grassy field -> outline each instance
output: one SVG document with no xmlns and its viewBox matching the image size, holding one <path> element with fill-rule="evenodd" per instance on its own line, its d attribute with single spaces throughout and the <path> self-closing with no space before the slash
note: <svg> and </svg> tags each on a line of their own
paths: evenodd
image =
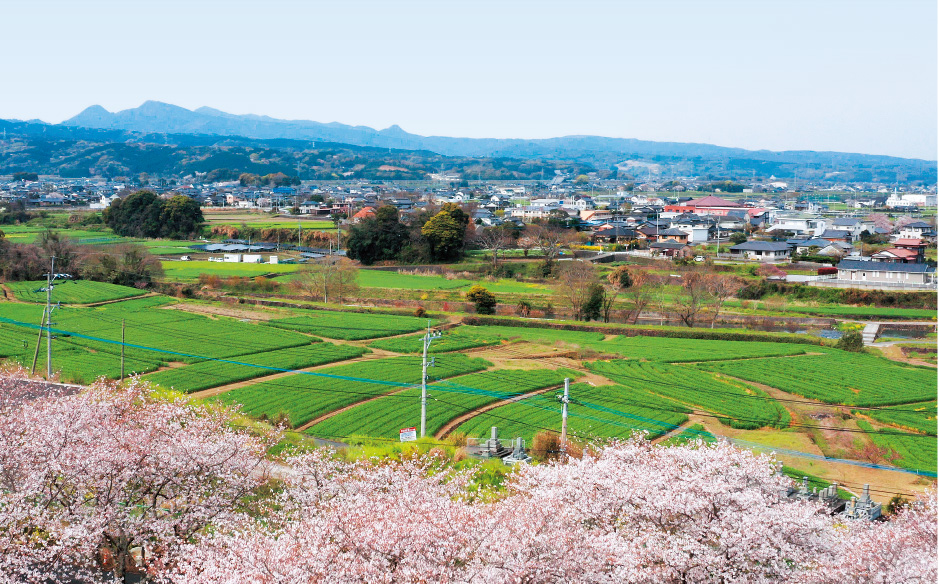
<svg viewBox="0 0 939 584">
<path fill-rule="evenodd" d="M 472 283 L 468 280 L 459 278 L 449 279 L 443 276 L 435 276 L 404 274 L 392 271 L 363 269 L 359 271 L 358 282 L 360 286 L 368 288 L 382 288 L 416 290 L 449 290 L 467 287 Z"/>
<path fill-rule="evenodd" d="M 628 437 L 637 431 L 647 432 L 650 438 L 664 434 L 687 420 L 687 409 L 639 388 L 629 388 L 621 386 L 605 386 L 597 387 L 583 383 L 571 384 L 570 395 L 574 401 L 569 410 L 569 435 L 582 440 Z M 561 408 L 553 392 L 501 406 L 472 418 L 456 429 L 471 437 L 488 438 L 491 426 L 497 426 L 503 439 L 523 437 L 529 446 L 534 435 L 545 430 L 560 432 L 561 420 Z"/>
<path fill-rule="evenodd" d="M 165 279 L 169 281 L 188 282 L 196 282 L 201 274 L 228 276 L 253 277 L 270 274 L 282 274 L 296 272 L 301 267 L 297 264 L 273 264 L 265 263 L 261 264 L 197 261 L 163 261 L 162 265 L 165 273 Z"/>
<path fill-rule="evenodd" d="M 873 355 L 818 348 L 822 354 L 791 358 L 772 358 L 757 360 L 703 364 L 698 367 L 747 380 L 772 386 L 794 394 L 830 403 L 864 406 L 891 405 L 925 401 L 937 399 L 937 373 L 935 369 L 908 366 Z"/>
<path fill-rule="evenodd" d="M 565 377 L 576 377 L 576 372 L 565 370 L 501 370 L 497 372 L 486 372 L 471 374 L 434 384 L 428 388 L 427 421 L 427 435 L 432 436 L 449 421 L 471 410 L 515 395 L 562 384 Z M 362 404 L 319 423 L 307 430 L 309 434 L 325 438 L 352 434 L 391 438 L 398 438 L 400 428 L 419 427 L 421 389 L 415 388 Z"/>
<path fill-rule="evenodd" d="M 214 361 L 205 361 L 177 368 L 168 369 L 145 375 L 145 379 L 166 388 L 172 388 L 186 393 L 278 373 L 278 369 L 295 370 L 359 357 L 365 352 L 365 348 L 318 342 L 314 344 L 264 352 L 232 359 L 242 364 Z"/>
<path fill-rule="evenodd" d="M 248 415 L 270 419 L 285 419 L 294 427 L 302 425 L 321 415 L 366 399 L 405 388 L 421 381 L 421 358 L 414 356 L 405 356 L 329 367 L 317 371 L 317 375 L 297 375 L 276 380 L 264 381 L 224 393 L 213 399 L 228 403 L 243 404 L 243 411 Z M 472 359 L 460 354 L 451 354 L 439 359 L 429 375 L 435 380 L 482 370 L 492 365 L 483 359 Z"/>
<path fill-rule="evenodd" d="M 359 285 L 368 288 L 400 289 L 407 290 L 459 290 L 466 289 L 475 284 L 479 284 L 494 294 L 530 294 L 543 296 L 552 294 L 551 288 L 545 284 L 520 282 L 510 279 L 502 279 L 494 281 L 482 280 L 473 280 L 462 278 L 448 278 L 444 276 L 407 274 L 391 271 L 363 269 L 359 273 Z"/>
<path fill-rule="evenodd" d="M 83 280 L 57 280 L 50 295 L 53 303 L 61 302 L 67 304 L 83 304 L 107 301 L 144 295 L 145 291 L 134 288 L 99 282 Z M 23 281 L 21 282 L 11 282 L 7 284 L 17 299 L 25 302 L 46 303 L 46 292 L 39 291 L 46 286 L 46 281 Z"/>
<path fill-rule="evenodd" d="M 335 339 L 356 340 L 384 337 L 413 332 L 424 329 L 430 324 L 437 324 L 431 319 L 406 316 L 329 311 L 320 311 L 308 310 L 301 316 L 269 320 L 265 324 L 270 327 L 296 331 Z"/>
<path fill-rule="evenodd" d="M 708 373 L 689 366 L 671 365 L 660 363 L 616 360 L 612 361 L 598 361 L 587 364 L 590 369 L 626 387 L 643 388 L 650 392 L 685 405 L 708 411 L 718 415 L 721 422 L 735 428 L 752 429 L 763 427 L 786 427 L 790 421 L 790 416 L 784 408 L 756 387 L 726 379 L 719 379 Z"/>
<path fill-rule="evenodd" d="M 755 313 L 767 311 L 776 314 L 782 314 L 793 313 L 797 315 L 839 316 L 855 318 L 908 320 L 936 320 L 936 310 L 861 306 L 842 306 L 838 305 L 812 306 L 787 305 L 783 308 L 774 309 L 764 302 L 747 301 L 751 312 Z M 739 309 L 743 304 L 739 301 L 728 301 L 725 306 L 732 309 Z"/>
</svg>

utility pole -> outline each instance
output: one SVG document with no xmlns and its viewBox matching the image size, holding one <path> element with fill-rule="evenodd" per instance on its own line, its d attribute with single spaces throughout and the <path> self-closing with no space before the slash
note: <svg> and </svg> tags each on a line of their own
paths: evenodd
<svg viewBox="0 0 939 584">
<path fill-rule="evenodd" d="M 427 386 L 427 372 L 428 364 L 427 359 L 428 349 L 434 339 L 440 338 L 442 333 L 438 331 L 432 333 L 430 327 L 430 321 L 428 321 L 427 333 L 423 336 L 423 342 L 422 371 L 421 384 L 422 388 L 421 397 L 421 409 L 420 436 L 425 438 L 426 422 Z"/>
<path fill-rule="evenodd" d="M 51 380 L 52 376 L 52 359 L 51 336 L 51 298 L 52 284 L 54 277 L 54 266 L 55 256 L 52 255 L 50 271 L 47 277 L 47 286 L 46 291 L 47 295 L 46 310 L 47 317 L 46 320 L 47 350 L 47 380 Z"/>
<path fill-rule="evenodd" d="M 570 378 L 564 378 L 564 394 L 557 396 L 562 405 L 562 421 L 560 442 L 560 446 L 562 454 L 562 458 L 566 459 L 567 445 L 567 431 L 568 405 L 570 402 L 569 389 L 570 391 Z"/>
<path fill-rule="evenodd" d="M 120 381 L 123 382 L 125 370 L 125 319 L 122 319 L 121 353 L 120 376 Z"/>
<path fill-rule="evenodd" d="M 35 373 L 41 342 L 46 316 L 46 308 L 44 307 L 37 338 L 37 342 L 35 348 L 34 356 L 31 369 L 31 374 Z"/>
</svg>

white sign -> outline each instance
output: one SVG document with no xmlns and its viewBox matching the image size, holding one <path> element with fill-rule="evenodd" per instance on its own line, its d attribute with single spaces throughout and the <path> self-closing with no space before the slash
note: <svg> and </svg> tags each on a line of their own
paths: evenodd
<svg viewBox="0 0 939 584">
<path fill-rule="evenodd" d="M 416 427 L 411 427 L 409 428 L 404 428 L 399 431 L 400 440 L 401 442 L 414 441 L 417 439 L 417 434 Z"/>
</svg>

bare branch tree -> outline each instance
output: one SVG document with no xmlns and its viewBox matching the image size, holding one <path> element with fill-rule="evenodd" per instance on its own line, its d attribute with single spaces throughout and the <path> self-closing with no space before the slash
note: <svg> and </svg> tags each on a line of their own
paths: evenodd
<svg viewBox="0 0 939 584">
<path fill-rule="evenodd" d="M 676 301 L 676 312 L 683 323 L 690 328 L 694 326 L 697 317 L 704 307 L 708 294 L 708 287 L 707 276 L 698 272 L 687 272 L 682 277 L 682 292 Z"/>
<path fill-rule="evenodd" d="M 746 284 L 738 277 L 719 274 L 714 274 L 706 277 L 708 294 L 714 299 L 715 306 L 711 322 L 711 328 L 714 328 L 716 320 L 723 306 L 727 300 L 741 290 Z"/>
<path fill-rule="evenodd" d="M 570 305 L 576 320 L 581 320 L 583 316 L 583 308 L 591 293 L 591 286 L 597 282 L 596 270 L 591 263 L 576 260 L 569 262 L 565 262 L 558 276 L 558 285 L 556 291 L 563 300 Z"/>
<path fill-rule="evenodd" d="M 473 243 L 483 249 L 490 250 L 492 254 L 492 267 L 494 271 L 497 266 L 499 259 L 499 254 L 502 253 L 512 245 L 513 240 L 508 230 L 503 227 L 496 226 L 481 228 L 477 227 L 475 234 L 473 238 Z"/>
</svg>

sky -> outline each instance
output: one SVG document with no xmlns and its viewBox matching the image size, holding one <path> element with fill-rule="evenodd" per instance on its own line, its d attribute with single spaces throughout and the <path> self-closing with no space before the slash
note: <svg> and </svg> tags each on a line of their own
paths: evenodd
<svg viewBox="0 0 939 584">
<path fill-rule="evenodd" d="M 192 109 L 206 105 L 228 112 L 386 128 L 394 123 L 416 134 L 472 137 L 535 138 L 582 134 L 775 150 L 827 150 L 937 159 L 937 0 L 566 0 L 370 0 L 321 1 L 279 0 L 0 0 L 4 50 L 0 118 L 36 119 L 57 123 L 96 103 L 113 112 L 153 99 Z"/>
</svg>

